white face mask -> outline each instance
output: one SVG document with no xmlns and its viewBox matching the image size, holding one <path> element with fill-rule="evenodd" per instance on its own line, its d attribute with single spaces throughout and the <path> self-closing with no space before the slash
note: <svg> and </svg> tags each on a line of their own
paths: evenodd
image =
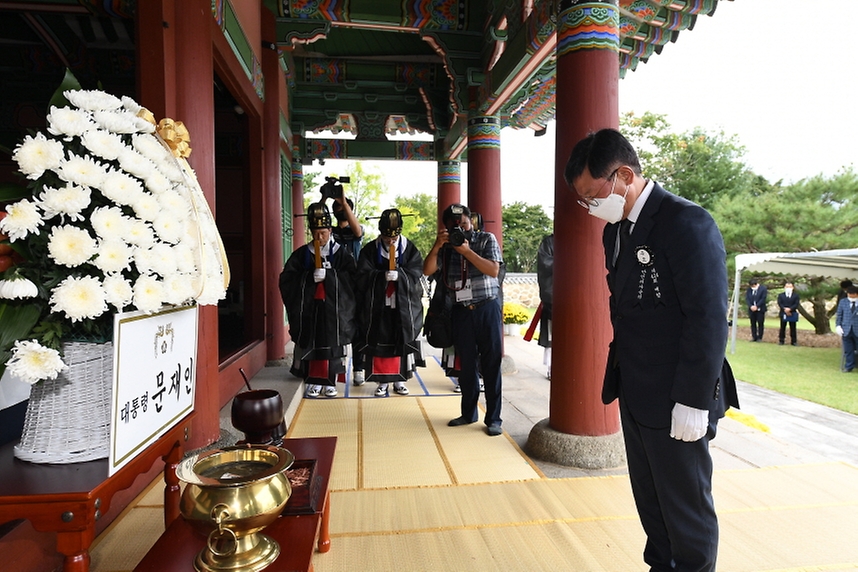
<svg viewBox="0 0 858 572">
<path fill-rule="evenodd" d="M 588 206 L 588 210 L 589 214 L 612 224 L 620 221 L 623 217 L 626 202 L 625 197 L 628 192 L 628 185 L 623 196 L 618 195 L 613 193 L 616 182 L 616 175 L 613 184 L 612 182 L 611 193 L 609 196 L 603 199 L 591 199 L 597 204 Z"/>
<path fill-rule="evenodd" d="M 784 292 L 787 297 L 791 297 L 792 295 L 793 289 L 789 288 L 785 288 Z"/>
</svg>

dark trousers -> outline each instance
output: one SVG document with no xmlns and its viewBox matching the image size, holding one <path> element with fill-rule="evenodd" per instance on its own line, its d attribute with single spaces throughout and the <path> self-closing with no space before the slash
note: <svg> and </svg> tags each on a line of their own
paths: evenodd
<svg viewBox="0 0 858 572">
<path fill-rule="evenodd" d="M 850 332 L 844 332 L 842 339 L 842 346 L 844 358 L 843 363 L 843 371 L 851 371 L 855 366 L 855 351 L 858 350 L 858 333 L 854 328 L 850 328 Z"/>
<path fill-rule="evenodd" d="M 788 323 L 789 325 L 791 344 L 795 346 L 797 342 L 796 335 L 796 322 L 788 322 L 782 318 L 780 324 L 779 338 L 779 342 L 782 344 L 785 340 L 785 331 Z"/>
<path fill-rule="evenodd" d="M 761 340 L 763 336 L 765 316 L 765 312 L 760 310 L 756 311 L 749 311 L 750 322 L 752 337 L 752 341 Z"/>
<path fill-rule="evenodd" d="M 620 411 L 632 489 L 642 526 L 647 536 L 644 559 L 653 572 L 715 572 L 719 533 L 717 519 L 711 494 L 712 462 L 709 450 L 709 440 L 715 436 L 716 423 L 711 423 L 708 435 L 693 443 L 679 441 L 670 437 L 669 427 L 654 429 L 637 424 L 620 396 Z"/>
<path fill-rule="evenodd" d="M 461 390 L 461 415 L 472 422 L 478 420 L 479 376 L 483 376 L 486 407 L 485 422 L 487 426 L 501 422 L 502 381 L 501 374 L 502 342 L 502 314 L 499 299 L 496 298 L 476 307 L 472 310 L 462 306 L 454 304 L 451 314 L 453 329 L 453 340 L 456 352 L 460 359 L 461 372 L 458 379 Z"/>
</svg>

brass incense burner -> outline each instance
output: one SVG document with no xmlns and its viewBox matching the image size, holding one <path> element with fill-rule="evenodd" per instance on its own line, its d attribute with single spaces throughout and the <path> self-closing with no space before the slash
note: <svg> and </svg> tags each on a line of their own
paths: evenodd
<svg viewBox="0 0 858 572">
<path fill-rule="evenodd" d="M 259 571 L 271 564 L 279 556 L 280 548 L 276 541 L 260 532 L 279 517 L 291 494 L 291 487 L 286 471 L 294 461 L 293 453 L 275 446 L 249 444 L 210 451 L 189 457 L 180 464 L 177 471 L 178 478 L 187 484 L 182 494 L 180 508 L 182 516 L 197 530 L 207 536 L 207 546 L 197 556 L 193 564 L 198 572 L 242 571 Z"/>
</svg>

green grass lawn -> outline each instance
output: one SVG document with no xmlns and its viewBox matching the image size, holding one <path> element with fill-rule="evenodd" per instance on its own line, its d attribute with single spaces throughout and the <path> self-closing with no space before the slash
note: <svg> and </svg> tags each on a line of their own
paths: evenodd
<svg viewBox="0 0 858 572">
<path fill-rule="evenodd" d="M 747 340 L 737 340 L 735 353 L 731 354 L 728 343 L 727 358 L 732 366 L 736 378 L 756 385 L 825 405 L 854 414 L 858 414 L 858 369 L 848 374 L 840 372 L 842 352 L 840 348 L 821 348 L 784 346 L 768 343 L 753 343 Z"/>
</svg>

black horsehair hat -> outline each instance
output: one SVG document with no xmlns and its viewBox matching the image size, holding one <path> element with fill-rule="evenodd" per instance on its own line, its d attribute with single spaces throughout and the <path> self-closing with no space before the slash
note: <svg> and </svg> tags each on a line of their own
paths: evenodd
<svg viewBox="0 0 858 572">
<path fill-rule="evenodd" d="M 403 224 L 402 219 L 402 213 L 396 208 L 384 210 L 379 218 L 378 228 L 381 234 L 382 235 L 388 237 L 398 237 L 401 233 Z"/>
<path fill-rule="evenodd" d="M 307 214 L 309 230 L 315 230 L 327 228 L 332 228 L 332 221 L 330 212 L 327 206 L 323 203 L 313 203 L 308 206 Z"/>
</svg>

